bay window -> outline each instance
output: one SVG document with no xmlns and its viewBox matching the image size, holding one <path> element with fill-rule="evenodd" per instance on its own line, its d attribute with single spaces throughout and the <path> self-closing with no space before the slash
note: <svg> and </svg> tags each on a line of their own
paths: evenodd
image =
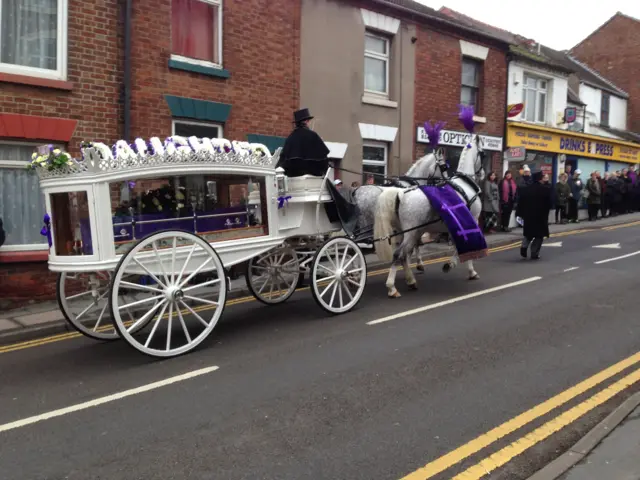
<svg viewBox="0 0 640 480">
<path fill-rule="evenodd" d="M 36 148 L 36 144 L 1 142 L 0 147 L 0 217 L 3 221 L 3 227 L 6 233 L 6 240 L 0 251 L 21 251 L 48 250 L 47 238 L 40 234 L 45 212 L 45 202 L 44 197 L 40 189 L 38 176 L 35 172 L 26 169 Z"/>
<path fill-rule="evenodd" d="M 389 94 L 389 40 L 384 37 L 370 33 L 366 33 L 365 40 L 364 88 L 366 92 L 385 96 Z"/>
<path fill-rule="evenodd" d="M 524 119 L 530 122 L 545 123 L 547 118 L 547 98 L 548 80 L 526 75 L 524 77 L 523 95 L 524 109 Z"/>
<path fill-rule="evenodd" d="M 66 79 L 67 15 L 67 0 L 0 0 L 0 70 L 4 73 L 32 76 L 54 79 Z"/>
<path fill-rule="evenodd" d="M 384 178 L 376 175 L 387 175 L 387 167 L 388 149 L 386 143 L 370 142 L 363 145 L 363 164 L 362 168 L 363 174 L 362 184 L 371 183 L 372 179 L 374 184 L 380 185 L 384 183 Z"/>
<path fill-rule="evenodd" d="M 171 29 L 172 49 L 172 58 L 192 63 L 217 66 L 222 66 L 222 0 L 172 0 L 172 22 Z"/>
</svg>

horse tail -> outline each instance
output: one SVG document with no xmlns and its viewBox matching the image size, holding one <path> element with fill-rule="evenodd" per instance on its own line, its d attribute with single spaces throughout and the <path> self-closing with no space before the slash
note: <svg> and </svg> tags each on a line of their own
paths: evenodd
<svg viewBox="0 0 640 480">
<path fill-rule="evenodd" d="M 384 190 L 378 198 L 376 206 L 374 225 L 374 238 L 376 240 L 376 253 L 381 262 L 391 262 L 393 258 L 393 249 L 391 243 L 393 239 L 388 236 L 394 233 L 393 226 L 401 196 L 403 190 L 396 188 L 389 188 Z"/>
</svg>

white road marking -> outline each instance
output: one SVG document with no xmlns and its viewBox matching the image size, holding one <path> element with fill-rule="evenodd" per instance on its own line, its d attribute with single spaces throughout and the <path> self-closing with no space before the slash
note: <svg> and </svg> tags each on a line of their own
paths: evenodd
<svg viewBox="0 0 640 480">
<path fill-rule="evenodd" d="M 548 243 L 542 245 L 545 247 L 562 247 L 562 242 L 556 242 L 552 243 Z"/>
<path fill-rule="evenodd" d="M 568 268 L 562 271 L 564 272 L 568 272 L 576 270 L 580 268 L 581 267 L 572 267 Z"/>
<path fill-rule="evenodd" d="M 594 264 L 601 264 L 610 262 L 626 258 L 640 254 L 640 251 L 635 252 L 617 257 L 612 258 L 594 262 Z"/>
<path fill-rule="evenodd" d="M 392 315 L 375 320 L 367 322 L 367 325 L 374 325 L 423 312 L 452 304 L 487 294 L 526 284 L 543 279 L 539 276 L 536 276 L 514 282 L 464 295 L 414 309 Z"/>
<path fill-rule="evenodd" d="M 0 426 L 0 433 L 6 431 L 26 426 L 38 422 L 52 418 L 72 413 L 118 400 L 169 385 L 178 382 L 186 380 L 213 372 L 220 367 L 213 366 L 190 372 L 138 387 L 82 403 L 63 408 L 9 423 Z"/>
<path fill-rule="evenodd" d="M 614 249 L 620 249 L 621 247 L 620 243 L 616 243 L 612 244 L 608 244 L 593 246 L 592 248 Z"/>
</svg>

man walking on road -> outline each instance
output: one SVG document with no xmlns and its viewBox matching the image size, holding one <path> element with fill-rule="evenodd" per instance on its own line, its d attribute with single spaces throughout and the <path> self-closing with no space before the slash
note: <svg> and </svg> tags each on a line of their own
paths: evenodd
<svg viewBox="0 0 640 480">
<path fill-rule="evenodd" d="M 549 186 L 543 184 L 543 172 L 536 172 L 533 176 L 533 184 L 524 188 L 520 192 L 520 198 L 517 208 L 516 215 L 523 219 L 523 233 L 524 237 L 521 247 L 521 256 L 526 259 L 529 247 L 531 245 L 531 259 L 535 260 L 539 259 L 540 251 L 544 237 L 549 237 L 548 219 L 551 206 L 551 198 Z"/>
</svg>

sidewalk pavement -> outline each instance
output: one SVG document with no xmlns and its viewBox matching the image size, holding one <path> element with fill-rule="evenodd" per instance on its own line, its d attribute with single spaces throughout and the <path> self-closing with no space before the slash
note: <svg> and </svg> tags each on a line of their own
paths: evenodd
<svg viewBox="0 0 640 480">
<path fill-rule="evenodd" d="M 623 404 L 592 430 L 567 452 L 528 479 L 529 480 L 636 480 L 640 479 L 640 392 L 627 399 Z"/>
<path fill-rule="evenodd" d="M 56 301 L 47 301 L 0 313 L 0 344 L 5 344 L 32 339 L 43 336 L 75 331 L 72 327 L 68 326 L 59 309 Z M 583 221 L 577 224 L 555 225 L 550 213 L 550 230 L 552 235 L 570 231 L 604 227 L 614 225 L 640 221 L 640 213 L 636 213 L 601 219 L 595 222 Z M 487 235 L 486 239 L 489 247 L 494 248 L 511 244 L 521 240 L 522 230 L 517 228 L 507 233 L 498 233 Z M 421 247 L 423 261 L 450 256 L 453 250 L 447 243 L 437 243 L 433 242 Z M 250 295 L 243 277 L 232 280 L 228 299 L 237 298 Z M 367 266 L 369 271 L 388 267 L 380 262 L 372 250 L 364 250 Z M 581 212 L 581 217 L 586 216 L 586 212 Z"/>
</svg>

